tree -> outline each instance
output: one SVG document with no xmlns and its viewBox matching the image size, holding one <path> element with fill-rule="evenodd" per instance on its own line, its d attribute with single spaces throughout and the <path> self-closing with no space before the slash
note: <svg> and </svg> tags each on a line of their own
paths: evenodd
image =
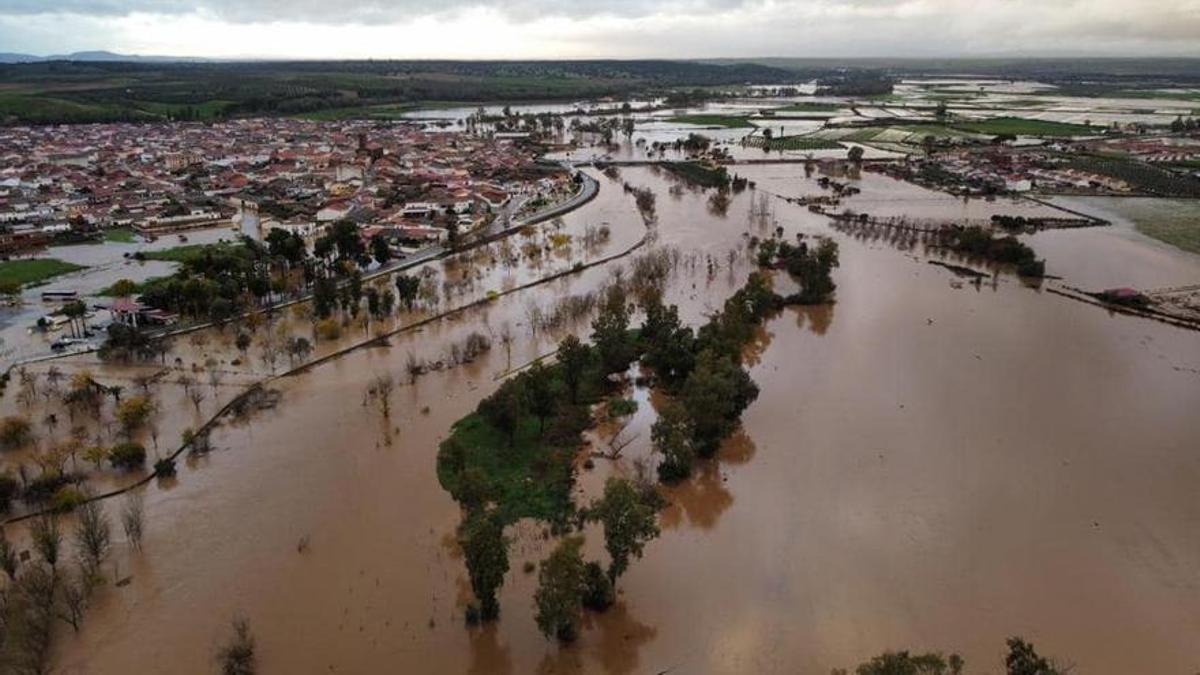
<svg viewBox="0 0 1200 675">
<path fill-rule="evenodd" d="M 963 664 L 963 660 L 954 653 L 945 659 L 940 653 L 911 654 L 905 650 L 896 652 L 886 652 L 857 667 L 855 675 L 960 675 Z"/>
<path fill-rule="evenodd" d="M 850 148 L 847 155 L 850 162 L 857 164 L 861 162 L 863 158 L 864 152 L 863 147 L 856 145 Z"/>
<path fill-rule="evenodd" d="M 128 438 L 132 438 L 133 434 L 143 426 L 154 411 L 154 403 L 148 396 L 140 395 L 124 399 L 118 404 L 115 414 Z"/>
<path fill-rule="evenodd" d="M 590 349 L 586 346 L 574 335 L 568 335 L 560 343 L 557 355 L 558 362 L 561 368 L 563 380 L 571 403 L 576 403 L 578 399 L 579 389 L 585 370 L 590 359 Z"/>
<path fill-rule="evenodd" d="M 1039 655 L 1035 650 L 1033 644 L 1025 641 L 1019 637 L 1012 637 L 1007 640 L 1009 651 L 1005 659 L 1005 663 L 1008 675 L 1060 675 L 1061 671 L 1049 660 Z"/>
<path fill-rule="evenodd" d="M 592 339 L 600 355 L 601 363 L 605 373 L 611 373 L 626 369 L 634 355 L 634 347 L 629 335 L 629 311 L 626 305 L 624 291 L 618 286 L 613 286 L 607 292 L 599 313 L 592 325 L 593 330 Z"/>
<path fill-rule="evenodd" d="M 463 551 L 472 589 L 480 604 L 481 616 L 484 620 L 493 620 L 500 613 L 495 591 L 504 583 L 504 576 L 509 569 L 507 541 L 503 534 L 503 521 L 495 511 L 487 512 L 476 508 L 464 521 L 459 528 L 459 543 Z"/>
<path fill-rule="evenodd" d="M 371 253 L 376 262 L 382 265 L 386 264 L 391 258 L 391 250 L 385 237 L 381 234 L 376 234 L 370 239 Z"/>
<path fill-rule="evenodd" d="M 369 384 L 367 392 L 367 398 L 378 405 L 381 413 L 385 419 L 390 418 L 390 399 L 395 388 L 395 382 L 393 377 L 387 373 L 383 373 L 373 378 Z"/>
<path fill-rule="evenodd" d="M 672 482 L 684 479 L 690 476 L 695 456 L 693 445 L 694 430 L 686 410 L 676 401 L 668 401 L 660 407 L 658 418 L 650 430 L 654 450 L 663 456 L 657 468 L 659 479 L 664 482 Z"/>
<path fill-rule="evenodd" d="M 551 370 L 540 362 L 536 362 L 522 376 L 524 380 L 525 390 L 530 411 L 539 419 L 539 434 L 544 431 L 546 419 L 554 414 L 557 407 L 557 395 Z"/>
<path fill-rule="evenodd" d="M 403 274 L 396 275 L 395 282 L 397 294 L 400 301 L 408 311 L 412 311 L 416 299 L 420 288 L 420 279 L 416 277 Z"/>
<path fill-rule="evenodd" d="M 77 522 L 75 533 L 75 541 L 85 585 L 90 586 L 97 580 L 101 564 L 108 554 L 111 543 L 111 530 L 107 519 L 99 502 L 95 500 L 90 500 L 76 508 Z"/>
<path fill-rule="evenodd" d="M 122 508 L 121 515 L 122 524 L 127 540 L 134 549 L 140 551 L 144 529 L 144 505 L 141 493 L 136 491 L 127 492 Z"/>
<path fill-rule="evenodd" d="M 144 466 L 146 457 L 146 453 L 145 449 L 141 444 L 134 442 L 125 442 L 116 445 L 111 448 L 109 452 L 109 460 L 113 467 L 125 470 L 130 470 Z"/>
<path fill-rule="evenodd" d="M 690 419 L 694 432 L 694 442 L 697 453 L 703 457 L 711 457 L 716 451 L 721 441 L 732 432 L 736 423 L 744 409 L 758 397 L 758 387 L 742 367 L 726 356 L 721 356 L 706 350 L 698 358 L 696 367 L 682 387 L 680 400 Z"/>
<path fill-rule="evenodd" d="M 571 642 L 577 637 L 582 608 L 582 599 L 585 588 L 585 568 L 581 553 L 583 537 L 565 537 L 545 561 L 541 561 L 537 589 L 535 593 L 536 621 L 540 631 L 547 637 L 555 637 L 564 642 Z"/>
<path fill-rule="evenodd" d="M 614 585 L 618 577 L 626 571 L 631 557 L 641 558 L 646 543 L 659 535 L 656 506 L 644 499 L 643 494 L 628 479 L 610 477 L 606 480 L 603 497 L 591 507 L 591 515 L 603 525 L 605 545 L 611 559 L 608 574 L 610 580 Z"/>
<path fill-rule="evenodd" d="M 33 546 L 43 560 L 53 568 L 57 565 L 62 538 L 57 519 L 54 515 L 49 514 L 36 517 L 30 527 L 30 534 Z"/>
<path fill-rule="evenodd" d="M 223 675 L 253 675 L 256 671 L 255 642 L 251 633 L 248 619 L 241 617 L 235 617 L 232 622 L 233 635 L 228 642 L 219 649 L 217 656 L 217 660 Z"/>
<path fill-rule="evenodd" d="M 138 285 L 131 280 L 122 278 L 112 284 L 108 289 L 108 293 L 116 297 L 130 297 L 138 292 Z"/>
<path fill-rule="evenodd" d="M 510 448 L 514 443 L 516 434 L 519 427 L 521 418 L 525 410 L 526 399 L 523 379 L 515 379 L 507 382 L 489 397 L 482 400 L 478 407 L 479 412 L 487 422 L 507 436 Z"/>
<path fill-rule="evenodd" d="M 9 416 L 0 421 L 0 446 L 4 449 L 18 449 L 31 443 L 34 438 L 31 422 L 26 418 L 19 416 Z"/>
</svg>

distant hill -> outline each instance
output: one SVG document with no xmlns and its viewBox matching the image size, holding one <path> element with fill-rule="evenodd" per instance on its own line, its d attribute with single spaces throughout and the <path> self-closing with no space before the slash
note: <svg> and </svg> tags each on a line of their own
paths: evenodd
<svg viewBox="0 0 1200 675">
<path fill-rule="evenodd" d="M 19 53 L 0 53 L 0 64 L 15 64 L 57 61 L 92 62 L 164 63 L 187 62 L 203 62 L 209 60 L 199 57 L 190 57 L 147 55 L 135 55 L 123 54 L 102 50 L 91 50 L 55 55 L 41 56 Z"/>
</svg>

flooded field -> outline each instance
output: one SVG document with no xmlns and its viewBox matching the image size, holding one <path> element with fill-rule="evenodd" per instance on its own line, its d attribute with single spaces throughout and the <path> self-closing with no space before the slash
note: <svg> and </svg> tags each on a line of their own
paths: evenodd
<svg viewBox="0 0 1200 675">
<path fill-rule="evenodd" d="M 250 618 L 264 672 L 584 673 L 789 673 L 848 668 L 886 649 L 958 651 L 972 673 L 1000 670 L 1004 638 L 1019 633 L 1082 673 L 1191 672 L 1200 667 L 1200 556 L 1196 486 L 1200 476 L 1200 339 L 1195 333 L 1077 303 L 1028 287 L 1007 272 L 974 285 L 930 264 L 924 248 L 836 232 L 823 217 L 775 198 L 772 217 L 790 239 L 797 233 L 832 235 L 842 246 L 836 305 L 784 311 L 768 321 L 747 362 L 762 395 L 743 415 L 743 429 L 692 480 L 664 491 L 672 505 L 661 515 L 662 534 L 621 580 L 617 606 L 589 619 L 577 644 L 562 648 L 540 637 L 531 615 L 534 578 L 521 564 L 542 559 L 552 546 L 532 523 L 515 527 L 499 623 L 471 630 L 462 625 L 470 590 L 454 539 L 460 508 L 437 483 L 434 455 L 452 423 L 498 386 L 498 375 L 552 350 L 564 331 L 531 330 L 532 309 L 600 287 L 622 260 L 518 292 L 274 383 L 280 404 L 212 432 L 213 451 L 182 466 L 177 481 L 147 486 L 145 553 L 131 556 L 121 541 L 113 563 L 130 584 L 101 589 L 78 635 L 62 629 L 53 664 L 63 673 L 207 672 L 234 613 Z M 682 257 L 665 294 L 695 326 L 741 284 L 751 268 L 747 239 L 768 233 L 748 219 L 755 192 L 737 194 L 722 213 L 700 190 L 670 190 L 675 181 L 652 169 L 625 167 L 619 180 L 653 189 L 658 197 L 651 246 L 675 247 Z M 1081 286 L 1114 277 L 1200 281 L 1196 259 L 1104 228 L 1033 234 L 1028 240 L 1053 273 Z M 627 248 L 647 231 L 621 183 L 602 177 L 599 198 L 563 219 L 562 229 L 581 239 L 588 227 L 608 226 L 611 235 L 596 251 L 544 258 L 542 269 L 475 263 L 480 278 L 441 299 L 442 310 Z M 1003 213 L 1033 214 L 1040 205 L 958 200 L 868 174 L 849 203 L 859 209 L 953 219 Z M 430 372 L 409 385 L 402 375 L 408 355 L 434 360 L 474 330 L 497 336 L 505 325 L 515 338 L 469 364 Z M 628 432 L 637 437 L 620 459 L 581 472 L 577 490 L 590 495 L 610 472 L 628 472 L 648 448 L 655 396 L 636 390 L 640 408 Z M 764 190 L 791 197 L 821 193 L 801 165 L 737 167 Z M 363 402 L 367 379 L 383 371 L 404 379 L 389 423 Z M 464 278 L 462 266 L 438 264 L 438 279 Z M 600 537 L 589 532 L 589 557 L 602 556 Z M 567 328 L 587 337 L 586 319 Z"/>
</svg>

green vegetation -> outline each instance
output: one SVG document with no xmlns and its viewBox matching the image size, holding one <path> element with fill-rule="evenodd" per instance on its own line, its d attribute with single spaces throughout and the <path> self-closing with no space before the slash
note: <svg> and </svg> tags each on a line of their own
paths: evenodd
<svg viewBox="0 0 1200 675">
<path fill-rule="evenodd" d="M 681 177 L 691 183 L 705 187 L 715 187 L 719 188 L 727 186 L 730 180 L 727 170 L 721 166 L 712 166 L 699 162 L 688 161 L 684 162 L 672 162 L 661 165 L 672 173 Z"/>
<path fill-rule="evenodd" d="M 827 238 L 820 238 L 814 248 L 804 241 L 795 246 L 786 241 L 768 239 L 758 244 L 758 263 L 762 266 L 786 269 L 800 286 L 801 290 L 785 299 L 786 303 L 803 305 L 822 304 L 830 302 L 836 286 L 831 277 L 832 270 L 839 266 L 839 253 L 837 243 Z"/>
<path fill-rule="evenodd" d="M 233 247 L 233 244 L 219 243 L 217 244 L 189 244 L 165 249 L 141 251 L 135 255 L 140 259 L 147 260 L 186 263 L 197 260 L 206 254 L 220 249 Z"/>
<path fill-rule="evenodd" d="M 106 229 L 104 233 L 106 242 L 123 243 L 136 243 L 136 237 L 132 228 L 126 227 Z"/>
<path fill-rule="evenodd" d="M 391 117 L 400 107 L 424 101 L 450 101 L 454 102 L 568 100 L 623 95 L 683 86 L 731 85 L 747 81 L 777 81 L 792 77 L 788 71 L 754 64 L 717 65 L 694 62 L 644 61 L 416 61 L 181 63 L 105 62 L 50 62 L 0 65 L 0 122 L 33 123 L 127 121 L 199 120 L 256 115 L 305 115 L 327 111 L 328 119 L 355 116 L 349 109 L 375 109 L 367 117 Z"/>
<path fill-rule="evenodd" d="M 1066 166 L 1083 171 L 1108 176 L 1124 182 L 1137 191 L 1163 197 L 1200 198 L 1200 180 L 1190 177 L 1177 175 L 1167 170 L 1145 163 L 1117 157 L 1087 155 L 1085 156 L 1072 156 Z"/>
<path fill-rule="evenodd" d="M 861 664 L 854 670 L 855 675 L 960 675 L 964 672 L 965 662 L 958 654 L 952 653 L 948 657 L 936 652 L 916 654 L 905 651 L 888 651 Z M 1071 669 L 1061 667 L 1052 660 L 1039 655 L 1032 644 L 1019 637 L 1011 637 L 1006 642 L 1008 652 L 1005 657 L 1003 672 L 1007 675 L 1063 675 Z M 848 671 L 834 668 L 833 675 L 848 675 Z"/>
<path fill-rule="evenodd" d="M 752 147 L 761 147 L 765 150 L 780 151 L 787 151 L 830 150 L 842 149 L 842 145 L 835 141 L 810 135 L 794 135 L 792 136 L 769 137 L 763 136 L 752 136 L 745 142 Z"/>
<path fill-rule="evenodd" d="M 37 285 L 54 277 L 80 270 L 85 267 L 53 258 L 31 258 L 4 261 L 0 262 L 0 284 L 10 283 L 19 284 L 23 286 Z"/>
<path fill-rule="evenodd" d="M 740 128 L 754 128 L 754 125 L 744 116 L 721 115 L 715 114 L 693 114 L 689 115 L 682 115 L 671 117 L 668 121 L 698 125 L 709 127 Z"/>
<path fill-rule="evenodd" d="M 786 113 L 814 113 L 835 112 L 846 109 L 846 105 L 835 103 L 811 102 L 799 102 L 784 107 L 775 109 L 775 114 Z"/>
<path fill-rule="evenodd" d="M 1045 275 L 1044 261 L 1036 259 L 1035 251 L 1012 235 L 998 237 L 991 231 L 978 226 L 946 228 L 939 233 L 940 244 L 960 254 L 1001 264 L 1014 265 L 1019 276 L 1039 278 Z"/>
<path fill-rule="evenodd" d="M 139 295 L 156 286 L 162 283 L 165 277 L 152 277 L 140 282 L 133 282 L 127 279 L 122 279 L 98 291 L 97 295 L 105 297 L 126 297 Z"/>
<path fill-rule="evenodd" d="M 984 120 L 954 122 L 952 127 L 972 133 L 996 136 L 1001 135 L 1051 137 L 1067 137 L 1099 134 L 1103 129 L 1085 125 L 1015 117 L 998 117 Z"/>
</svg>

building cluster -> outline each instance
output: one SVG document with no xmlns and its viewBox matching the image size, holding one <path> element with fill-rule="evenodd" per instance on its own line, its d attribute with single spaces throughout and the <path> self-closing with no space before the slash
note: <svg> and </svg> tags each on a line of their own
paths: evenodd
<svg viewBox="0 0 1200 675">
<path fill-rule="evenodd" d="M 904 163 L 876 164 L 869 168 L 927 186 L 960 194 L 1020 193 L 1034 191 L 1049 193 L 1122 195 L 1141 193 L 1143 186 L 1128 172 L 1104 170 L 1106 158 L 1129 163 L 1141 162 L 1181 178 L 1200 178 L 1200 139 L 1177 136 L 1107 139 L 1083 143 L 1054 143 L 1038 147 L 995 145 L 985 148 L 965 148 L 943 151 L 929 157 L 911 158 Z"/>
<path fill-rule="evenodd" d="M 480 227 L 516 197 L 522 202 L 561 190 L 569 177 L 537 163 L 534 149 L 518 138 L 485 138 L 469 134 L 429 132 L 408 124 L 352 121 L 324 122 L 266 117 L 213 124 L 184 123 L 159 125 L 117 124 L 0 128 L 0 254 L 43 244 L 64 236 L 91 236 L 113 227 L 129 227 L 148 237 L 195 228 L 239 225 L 248 231 L 282 228 L 313 237 L 331 222 L 349 220 L 402 242 L 417 243 Z"/>
</svg>

